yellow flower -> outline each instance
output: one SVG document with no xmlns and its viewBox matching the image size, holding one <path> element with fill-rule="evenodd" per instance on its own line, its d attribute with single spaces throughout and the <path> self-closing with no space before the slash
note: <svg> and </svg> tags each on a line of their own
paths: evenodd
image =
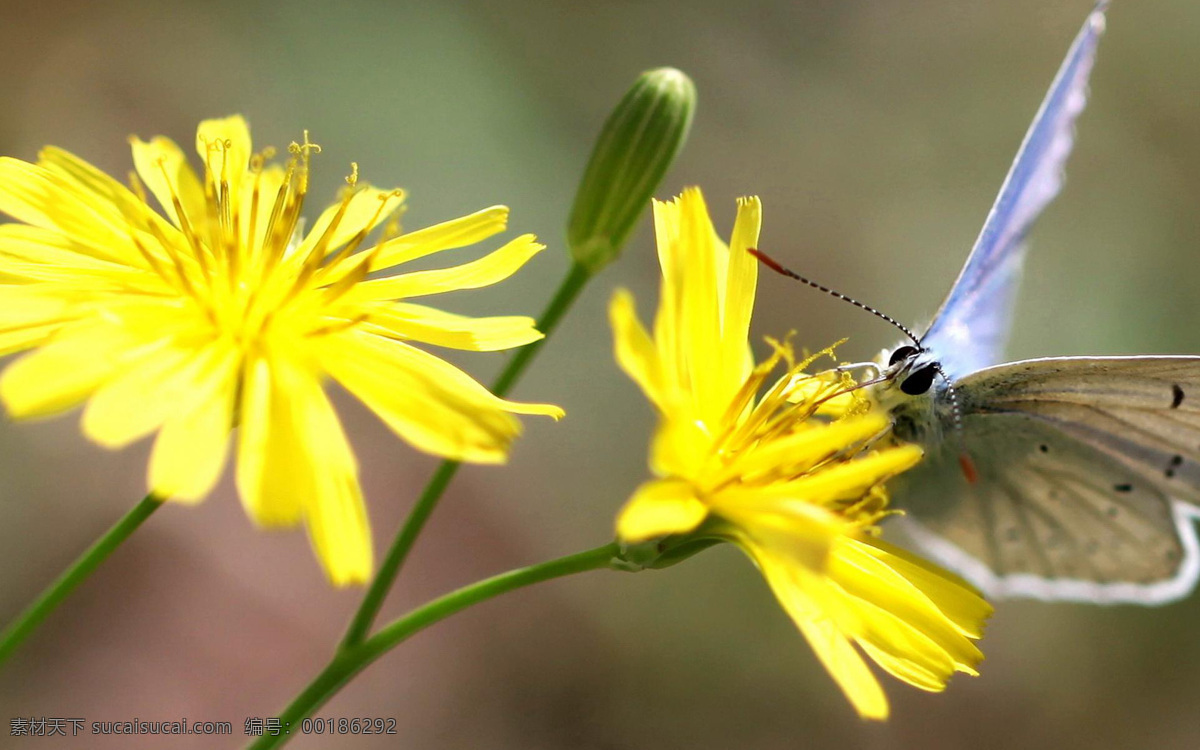
<svg viewBox="0 0 1200 750">
<path fill-rule="evenodd" d="M 756 261 L 746 250 L 757 245 L 761 210 L 757 198 L 741 200 L 729 248 L 716 235 L 700 192 L 693 188 L 671 203 L 655 203 L 655 224 L 663 280 L 653 337 L 640 325 L 629 293 L 617 292 L 610 307 L 618 362 L 644 391 L 661 416 L 649 460 L 656 479 L 640 486 L 617 517 L 617 534 L 630 545 L 666 538 L 654 550 L 670 549 L 670 542 L 712 538 L 734 542 L 757 564 L 778 599 L 861 716 L 880 720 L 888 714 L 886 697 L 856 646 L 885 670 L 918 688 L 939 692 L 956 670 L 972 674 L 982 655 L 971 641 L 980 637 L 991 608 L 967 583 L 875 538 L 876 523 L 889 511 L 881 482 L 921 460 L 916 446 L 870 448 L 887 434 L 888 421 L 854 393 L 848 376 L 831 373 L 809 376 L 801 372 L 812 360 L 794 364 L 789 346 L 776 343 L 774 355 L 756 367 L 747 339 L 757 277 Z M 770 374 L 783 361 L 788 372 L 758 397 Z"/>
<path fill-rule="evenodd" d="M 500 463 L 521 427 L 511 413 L 562 415 L 558 407 L 515 403 L 498 398 L 460 370 L 408 342 L 479 351 L 513 348 L 541 338 L 528 317 L 463 318 L 403 299 L 491 285 L 510 276 L 543 247 L 525 234 L 478 260 L 453 267 L 366 279 L 369 275 L 433 253 L 470 245 L 506 229 L 507 209 L 499 206 L 411 233 L 398 235 L 397 219 L 404 192 L 362 185 L 354 167 L 341 198 L 303 232 L 302 213 L 315 143 L 292 143 L 286 165 L 271 164 L 273 149 L 254 154 L 247 123 L 239 116 L 201 122 L 196 141 L 204 173 L 194 173 L 183 150 L 167 138 L 131 139 L 134 166 L 129 189 L 65 150 L 45 148 L 36 164 L 0 157 L 0 210 L 19 222 L 0 225 L 0 354 L 34 348 L 0 376 L 0 397 L 14 417 L 41 417 L 87 402 L 81 423 L 87 436 L 108 448 L 123 446 L 158 431 L 148 471 L 149 489 L 158 496 L 191 503 L 207 495 L 223 471 L 233 426 L 239 426 L 236 485 L 249 516 L 264 527 L 306 525 L 317 554 L 335 585 L 363 582 L 372 570 L 371 540 L 355 457 L 321 383 L 329 375 L 366 404 L 400 436 L 422 451 L 465 461 Z M 384 238 L 370 247 L 365 239 L 384 224 Z M 147 191 L 159 202 L 161 214 L 149 207 Z"/>
</svg>

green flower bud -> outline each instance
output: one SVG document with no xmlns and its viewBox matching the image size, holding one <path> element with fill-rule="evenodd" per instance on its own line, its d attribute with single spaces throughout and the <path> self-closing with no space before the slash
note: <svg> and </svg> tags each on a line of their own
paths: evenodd
<svg viewBox="0 0 1200 750">
<path fill-rule="evenodd" d="M 574 260 L 592 272 L 598 271 L 617 257 L 635 224 L 686 139 L 695 108 L 696 96 L 694 84 L 684 73 L 673 68 L 659 68 L 642 74 L 610 115 L 597 140 L 575 199 L 568 226 L 568 241 Z"/>
</svg>

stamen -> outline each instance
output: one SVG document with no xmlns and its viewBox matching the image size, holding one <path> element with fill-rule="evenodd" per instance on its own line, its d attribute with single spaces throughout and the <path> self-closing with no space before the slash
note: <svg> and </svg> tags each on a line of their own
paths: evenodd
<svg viewBox="0 0 1200 750">
<path fill-rule="evenodd" d="M 363 281 L 370 272 L 371 265 L 380 251 L 380 246 L 376 246 L 370 252 L 365 253 L 365 257 L 344 276 L 324 289 L 326 305 L 334 301 Z"/>
<path fill-rule="evenodd" d="M 289 158 L 284 179 L 277 193 L 268 222 L 263 242 L 266 253 L 266 264 L 268 268 L 282 256 L 283 251 L 286 247 L 286 241 L 281 245 L 276 240 L 277 231 L 276 227 L 285 210 L 294 177 L 298 164 L 298 157 L 294 151 L 293 155 Z"/>
<path fill-rule="evenodd" d="M 364 226 L 329 262 L 325 267 L 331 269 L 352 255 L 363 243 L 373 227 L 377 225 L 389 201 L 403 198 L 404 191 L 397 189 L 385 194 L 378 195 L 380 203 L 371 219 Z M 377 243 L 377 247 L 383 244 L 382 241 Z"/>
<path fill-rule="evenodd" d="M 309 132 L 306 128 L 303 132 L 303 144 L 292 142 L 289 146 L 289 152 L 300 157 L 300 179 L 297 192 L 301 196 L 307 195 L 308 187 L 308 173 L 311 154 L 321 153 L 322 149 L 320 145 L 311 143 L 309 139 Z"/>
<path fill-rule="evenodd" d="M 322 147 L 309 141 L 308 131 L 304 130 L 304 144 L 293 143 L 289 145 L 289 152 L 293 155 L 289 162 L 289 172 L 286 184 L 290 185 L 289 198 L 280 217 L 284 220 L 270 237 L 271 253 L 268 257 L 268 263 L 277 262 L 283 255 L 289 245 L 301 215 L 305 196 L 308 190 L 309 166 L 311 153 L 320 153 Z"/>
<path fill-rule="evenodd" d="M 150 267 L 160 278 L 169 283 L 175 278 L 184 292 L 195 299 L 200 299 L 195 288 L 184 269 L 180 259 L 171 249 L 166 240 L 159 235 L 156 225 L 151 224 L 159 240 L 160 244 L 166 251 L 173 264 L 175 271 L 175 275 L 169 275 L 167 270 L 158 259 L 145 246 L 137 235 L 137 228 L 130 222 L 128 226 L 130 238 L 140 255 L 146 260 Z M 213 315 L 206 305 L 205 310 L 211 320 Z"/>
<path fill-rule="evenodd" d="M 360 192 L 355 187 L 357 180 L 357 165 L 353 165 L 354 169 L 351 175 L 346 178 L 348 186 L 343 192 L 342 199 L 337 211 L 334 215 L 318 240 L 309 251 L 303 262 L 303 267 L 296 281 L 297 288 L 308 282 L 324 258 L 336 232 L 350 205 Z"/>
<path fill-rule="evenodd" d="M 221 174 L 224 170 L 224 155 L 227 141 L 215 139 L 210 141 L 200 137 L 201 142 L 205 145 L 205 177 L 204 181 L 206 213 L 208 221 L 208 228 L 209 244 L 214 257 L 219 261 L 224 254 L 225 244 L 222 235 L 220 178 L 212 163 L 212 154 L 217 153 L 221 155 Z"/>
<path fill-rule="evenodd" d="M 256 233 L 258 216 L 262 174 L 265 162 L 275 151 L 269 147 L 260 153 L 251 155 L 249 162 L 249 168 L 254 177 L 250 206 L 250 213 L 246 244 L 247 248 L 246 252 L 251 255 L 256 252 Z"/>
<path fill-rule="evenodd" d="M 207 251 L 193 230 L 178 195 L 175 190 L 173 182 L 166 168 L 166 157 L 161 157 L 157 160 L 157 164 L 164 177 L 165 183 L 170 194 L 173 207 L 179 220 L 181 230 L 194 252 L 194 256 L 206 278 L 211 278 L 211 270 L 207 261 Z M 164 246 L 169 248 L 169 243 Z"/>
<path fill-rule="evenodd" d="M 220 189 L 219 193 L 221 209 L 220 216 L 223 236 L 225 241 L 225 247 L 229 261 L 231 278 L 236 275 L 237 261 L 237 248 L 240 241 L 238 218 L 241 212 L 232 203 L 229 173 L 229 154 L 233 144 L 232 139 L 225 139 L 222 157 Z M 234 165 L 234 169 L 240 170 L 237 175 L 240 180 L 243 165 Z"/>
<path fill-rule="evenodd" d="M 131 190 L 141 202 L 148 205 L 147 196 L 143 185 L 136 171 L 131 169 L 128 173 L 129 184 Z"/>
<path fill-rule="evenodd" d="M 404 211 L 404 207 L 399 207 L 388 220 L 382 229 L 378 244 L 383 245 L 400 236 L 402 232 L 401 217 Z"/>
</svg>

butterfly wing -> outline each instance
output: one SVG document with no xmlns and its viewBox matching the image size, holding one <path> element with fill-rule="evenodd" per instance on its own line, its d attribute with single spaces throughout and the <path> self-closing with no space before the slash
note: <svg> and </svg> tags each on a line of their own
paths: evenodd
<svg viewBox="0 0 1200 750">
<path fill-rule="evenodd" d="M 963 409 L 964 440 L 979 473 L 978 482 L 968 483 L 957 466 L 958 442 L 949 438 L 918 468 L 904 475 L 896 491 L 897 505 L 906 509 L 905 529 L 933 558 L 965 575 L 992 596 L 1021 596 L 1095 602 L 1163 603 L 1189 594 L 1200 575 L 1200 558 L 1193 521 L 1200 498 L 1200 357 L 1161 357 L 1051 358 L 1012 363 L 983 370 L 955 383 Z"/>
<path fill-rule="evenodd" d="M 1096 6 L 1076 38 L 1031 125 L 965 265 L 922 340 L 954 378 L 998 362 L 1007 340 L 1016 290 L 1018 286 L 1024 254 L 1023 239 L 1036 218 L 1062 188 L 1064 165 L 1073 145 L 1075 121 L 1086 105 L 1086 86 L 1104 24 L 1105 1 Z"/>
</svg>

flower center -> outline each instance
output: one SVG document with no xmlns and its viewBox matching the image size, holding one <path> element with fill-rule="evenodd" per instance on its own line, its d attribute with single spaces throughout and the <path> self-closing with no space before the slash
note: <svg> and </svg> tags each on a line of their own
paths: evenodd
<svg viewBox="0 0 1200 750">
<path fill-rule="evenodd" d="M 153 272 L 206 320 L 215 337 L 230 336 L 243 345 L 253 345 L 285 317 L 290 331 L 306 335 L 320 335 L 360 321 L 337 316 L 332 304 L 368 274 L 373 253 L 355 255 L 367 237 L 403 192 L 380 193 L 373 213 L 365 222 L 361 210 L 357 216 L 358 232 L 344 226 L 353 202 L 366 188 L 359 188 L 358 164 L 353 162 L 338 204 L 321 218 L 319 236 L 302 237 L 302 212 L 308 190 L 312 155 L 321 151 L 304 130 L 303 142 L 290 144 L 285 167 L 268 165 L 276 151 L 271 147 L 248 157 L 248 164 L 238 164 L 233 142 L 217 139 L 202 142 L 204 153 L 203 197 L 187 195 L 186 176 L 172 176 L 166 156 L 156 162 L 167 187 L 177 226 L 172 227 L 156 215 L 129 224 L 131 239 Z M 147 195 L 135 175 L 131 175 L 132 189 L 145 204 Z"/>
</svg>

